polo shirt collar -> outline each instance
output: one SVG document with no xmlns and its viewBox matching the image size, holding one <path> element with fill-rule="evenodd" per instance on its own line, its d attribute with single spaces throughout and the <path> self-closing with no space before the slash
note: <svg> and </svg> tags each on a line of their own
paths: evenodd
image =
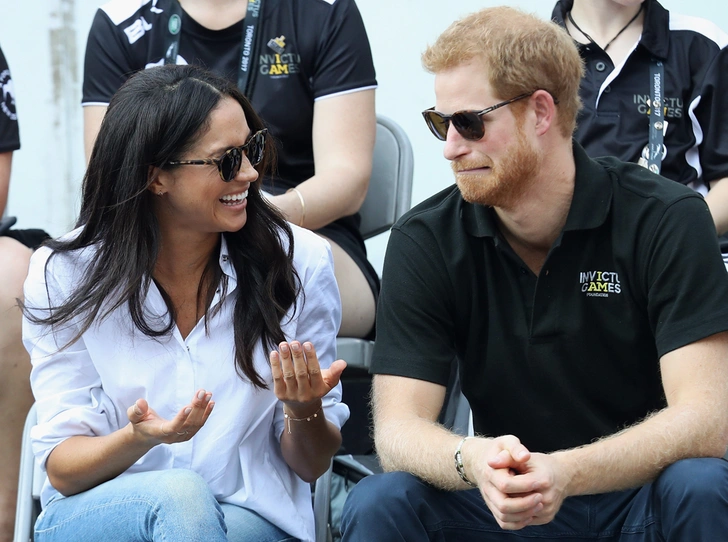
<svg viewBox="0 0 728 542">
<path fill-rule="evenodd" d="M 613 189 L 609 175 L 603 167 L 589 158 L 584 150 L 577 142 L 573 140 L 573 149 L 576 172 L 575 186 L 572 200 L 564 231 L 591 229 L 599 227 L 605 222 L 610 209 Z M 462 199 L 461 204 L 460 217 L 467 233 L 475 237 L 490 237 L 498 240 L 499 232 L 492 207 L 469 203 Z"/>
<path fill-rule="evenodd" d="M 573 150 L 576 173 L 574 192 L 564 231 L 593 229 L 602 225 L 605 221 L 610 210 L 613 191 L 610 177 L 604 167 L 589 158 L 584 149 L 574 140 L 573 145 Z"/>
<path fill-rule="evenodd" d="M 666 59 L 668 54 L 670 34 L 669 29 L 669 12 L 656 0 L 644 0 L 645 15 L 642 35 L 639 43 L 653 55 L 662 59 Z M 552 19 L 561 26 L 565 28 L 565 20 L 566 14 L 573 8 L 573 0 L 559 0 L 554 8 L 552 15 Z"/>
</svg>

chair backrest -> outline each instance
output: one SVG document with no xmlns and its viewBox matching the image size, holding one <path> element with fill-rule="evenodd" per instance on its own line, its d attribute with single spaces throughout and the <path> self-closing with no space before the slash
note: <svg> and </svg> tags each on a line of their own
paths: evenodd
<svg viewBox="0 0 728 542">
<path fill-rule="evenodd" d="M 37 421 L 36 407 L 34 403 L 27 415 L 22 438 L 20 468 L 14 534 L 14 542 L 27 542 L 32 539 L 33 527 L 40 508 L 40 494 L 45 478 L 33 453 L 30 440 L 30 431 Z"/>
<path fill-rule="evenodd" d="M 402 128 L 395 121 L 383 116 L 377 116 L 376 139 L 374 148 L 372 173 L 366 198 L 359 212 L 361 217 L 360 232 L 365 240 L 389 229 L 403 213 L 410 209 L 411 203 L 414 163 L 412 147 L 408 137 Z"/>
</svg>

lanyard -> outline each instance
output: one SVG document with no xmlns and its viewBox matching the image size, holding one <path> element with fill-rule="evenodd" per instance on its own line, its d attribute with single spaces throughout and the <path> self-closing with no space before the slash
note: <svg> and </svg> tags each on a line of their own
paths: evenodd
<svg viewBox="0 0 728 542">
<path fill-rule="evenodd" d="M 665 124 L 663 106 L 664 67 L 662 62 L 658 60 L 654 60 L 651 64 L 650 73 L 651 89 L 650 126 L 647 162 L 647 168 L 654 173 L 660 173 L 664 144 L 663 146 Z"/>
<path fill-rule="evenodd" d="M 244 22 L 241 40 L 241 54 L 238 66 L 238 87 L 247 97 L 251 97 L 254 84 L 255 59 L 257 54 L 259 40 L 254 39 L 261 33 L 256 32 L 264 0 L 248 0 L 247 11 Z M 165 43 L 165 64 L 175 64 L 178 54 L 180 37 L 182 25 L 182 10 L 178 0 L 171 0 L 171 4 L 169 9 L 170 15 Z"/>
</svg>

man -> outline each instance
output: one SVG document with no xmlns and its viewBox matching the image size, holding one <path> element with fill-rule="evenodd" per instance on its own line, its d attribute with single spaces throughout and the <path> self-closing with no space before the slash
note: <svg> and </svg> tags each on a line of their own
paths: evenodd
<svg viewBox="0 0 728 542">
<path fill-rule="evenodd" d="M 558 0 L 551 18 L 565 28 L 575 41 L 585 64 L 585 74 L 579 91 L 585 107 L 578 116 L 575 138 L 591 157 L 611 155 L 623 160 L 643 164 L 670 179 L 689 186 L 705 196 L 719 234 L 728 232 L 728 134 L 725 117 L 728 101 L 725 73 L 720 63 L 721 48 L 728 46 L 728 35 L 711 21 L 669 12 L 656 0 Z M 651 103 L 658 100 L 664 105 L 654 110 Z"/>
<path fill-rule="evenodd" d="M 452 164 L 458 184 L 423 202 L 404 217 L 392 231 L 385 262 L 373 366 L 374 439 L 383 467 L 392 472 L 363 479 L 348 497 L 342 521 L 344 541 L 443 540 L 721 540 L 728 531 L 728 464 L 721 459 L 728 443 L 728 277 L 722 263 L 710 214 L 702 196 L 637 166 L 606 157 L 593 162 L 571 138 L 579 105 L 578 91 L 583 65 L 570 37 L 555 24 L 503 7 L 483 10 L 452 24 L 423 55 L 424 66 L 435 75 L 436 107 L 423 113 L 434 135 L 445 140 L 444 155 Z M 436 425 L 452 361 L 456 358 L 478 438 L 463 439 Z"/>
<path fill-rule="evenodd" d="M 25 419 L 33 399 L 29 383 L 30 361 L 21 341 L 21 315 L 15 299 L 22 295 L 22 284 L 26 275 L 31 252 L 23 243 L 34 238 L 38 230 L 13 230 L 0 234 L 0 260 L 3 264 L 0 268 L 0 320 L 7 324 L 0 326 L 0 408 L 3 413 L 0 429 L 3 439 L 0 449 L 0 542 L 11 542 L 13 536 L 22 432 Z M 4 213 L 7 201 L 13 152 L 19 149 L 20 145 L 13 81 L 4 56 L 0 49 L 0 151 L 0 217 Z"/>
</svg>

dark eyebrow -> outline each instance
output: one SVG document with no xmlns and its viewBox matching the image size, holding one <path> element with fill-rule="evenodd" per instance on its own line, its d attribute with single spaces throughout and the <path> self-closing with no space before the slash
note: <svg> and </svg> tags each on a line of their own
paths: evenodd
<svg viewBox="0 0 728 542">
<path fill-rule="evenodd" d="M 232 146 L 223 146 L 215 149 L 210 153 L 210 157 L 215 158 L 219 158 L 228 150 L 232 148 L 242 146 L 240 145 L 234 145 Z M 245 144 L 249 142 L 254 132 L 250 131 L 247 135 L 243 144 Z"/>
</svg>

